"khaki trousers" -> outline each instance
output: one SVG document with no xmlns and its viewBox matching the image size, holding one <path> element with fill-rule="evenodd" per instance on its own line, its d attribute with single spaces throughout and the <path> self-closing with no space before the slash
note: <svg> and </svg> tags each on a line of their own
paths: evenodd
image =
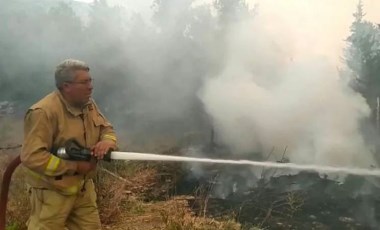
<svg viewBox="0 0 380 230">
<path fill-rule="evenodd" d="M 28 189 L 31 205 L 31 214 L 27 224 L 29 230 L 62 230 L 66 229 L 73 230 L 100 230 L 101 226 L 96 200 L 96 194 L 94 185 L 92 180 L 88 180 L 85 184 L 83 190 L 76 195 L 62 195 L 52 190 L 42 189 L 30 187 Z"/>
</svg>

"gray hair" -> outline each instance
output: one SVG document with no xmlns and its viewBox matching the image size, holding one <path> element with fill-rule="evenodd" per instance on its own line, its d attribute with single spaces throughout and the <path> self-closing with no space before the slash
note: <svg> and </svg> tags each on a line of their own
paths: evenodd
<svg viewBox="0 0 380 230">
<path fill-rule="evenodd" d="M 89 66 L 84 62 L 79 60 L 71 59 L 66 59 L 57 66 L 55 72 L 55 80 L 56 86 L 59 90 L 65 82 L 69 82 L 74 80 L 75 76 L 75 71 L 79 70 L 83 70 L 88 71 L 90 70 Z"/>
</svg>

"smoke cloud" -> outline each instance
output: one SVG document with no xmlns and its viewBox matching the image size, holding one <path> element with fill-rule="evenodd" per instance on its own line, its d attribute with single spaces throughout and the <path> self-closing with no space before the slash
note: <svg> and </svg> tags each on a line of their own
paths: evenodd
<svg viewBox="0 0 380 230">
<path fill-rule="evenodd" d="M 355 8 L 356 1 L 279 1 L 248 1 L 249 8 L 240 1 L 174 1 L 123 1 L 122 8 L 119 1 L 93 1 L 89 4 L 79 1 L 66 0 L 62 2 L 50 0 L 31 1 L 25 0 L 3 0 L 0 10 L 0 81 L 0 99 L 23 104 L 22 111 L 54 88 L 53 75 L 55 65 L 65 58 L 76 58 L 84 60 L 90 65 L 95 87 L 94 97 L 125 142 L 143 143 L 153 138 L 196 136 L 199 140 L 208 141 L 212 125 L 220 141 L 228 145 L 234 153 L 260 152 L 264 157 L 274 146 L 276 151 L 271 160 L 278 159 L 286 147 L 286 155 L 292 162 L 367 167 L 374 162 L 371 150 L 360 133 L 360 122 L 369 116 L 369 109 L 362 97 L 350 89 L 341 77 L 337 68 L 343 68 L 342 63 L 338 64 Z M 377 7 L 374 1 L 363 1 L 369 12 Z M 32 84 L 19 84 L 25 81 Z M 335 15 L 337 20 L 330 20 Z"/>
<path fill-rule="evenodd" d="M 293 59 L 295 54 L 293 34 L 285 31 L 281 24 L 261 18 L 259 13 L 256 17 L 243 23 L 234 25 L 230 30 L 227 42 L 228 51 L 227 62 L 223 71 L 214 77 L 206 80 L 200 96 L 208 113 L 212 118 L 213 124 L 222 142 L 227 143 L 235 153 L 259 152 L 265 158 L 274 147 L 275 149 L 272 160 L 279 160 L 285 148 L 287 151 L 286 155 L 292 163 L 309 163 L 326 165 L 367 167 L 376 164 L 370 148 L 365 142 L 360 131 L 360 122 L 369 117 L 370 110 L 363 97 L 351 90 L 340 76 L 337 68 L 332 61 L 324 56 L 310 55 L 299 58 Z M 271 29 L 267 29 L 270 23 Z"/>
</svg>

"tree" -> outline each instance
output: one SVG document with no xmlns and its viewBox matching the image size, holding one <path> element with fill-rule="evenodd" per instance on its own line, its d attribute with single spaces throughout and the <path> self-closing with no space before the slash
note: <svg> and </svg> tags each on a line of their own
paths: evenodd
<svg viewBox="0 0 380 230">
<path fill-rule="evenodd" d="M 348 46 L 346 50 L 346 61 L 347 65 L 351 70 L 354 76 L 353 83 L 353 87 L 365 97 L 372 110 L 373 119 L 376 119 L 378 107 L 377 101 L 380 96 L 380 31 L 378 25 L 376 25 L 363 19 L 365 15 L 363 7 L 362 1 L 359 1 L 356 12 L 354 14 L 354 21 L 350 27 L 351 35 L 347 38 Z"/>
<path fill-rule="evenodd" d="M 219 19 L 221 27 L 228 26 L 232 23 L 236 23 L 246 19 L 250 14 L 249 9 L 247 3 L 243 0 L 216 0 L 214 1 L 214 5 L 219 15 Z"/>
</svg>

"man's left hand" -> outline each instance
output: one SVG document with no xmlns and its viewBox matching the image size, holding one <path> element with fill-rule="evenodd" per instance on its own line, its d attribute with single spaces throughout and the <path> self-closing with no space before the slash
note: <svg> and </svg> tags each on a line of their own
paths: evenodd
<svg viewBox="0 0 380 230">
<path fill-rule="evenodd" d="M 103 140 L 99 142 L 91 148 L 92 151 L 92 155 L 96 157 L 96 158 L 100 160 L 101 159 L 106 155 L 108 151 L 112 149 L 116 149 L 116 145 L 114 141 L 110 140 Z"/>
</svg>

